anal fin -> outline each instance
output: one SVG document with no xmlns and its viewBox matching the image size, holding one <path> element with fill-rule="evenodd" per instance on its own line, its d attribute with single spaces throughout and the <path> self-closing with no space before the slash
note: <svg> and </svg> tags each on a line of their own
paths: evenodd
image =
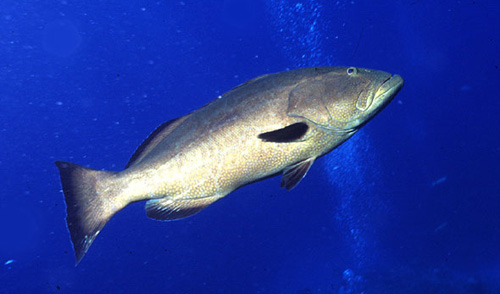
<svg viewBox="0 0 500 294">
<path fill-rule="evenodd" d="M 283 174 L 281 181 L 281 188 L 284 188 L 289 191 L 298 185 L 300 182 L 306 175 L 308 171 L 314 162 L 316 157 L 312 157 L 295 164 L 284 169 Z"/>
<path fill-rule="evenodd" d="M 152 219 L 164 221 L 175 220 L 187 217 L 193 215 L 202 210 L 220 198 L 216 197 L 209 197 L 197 199 L 180 199 L 174 200 L 170 198 L 166 197 L 165 198 L 155 199 L 147 201 L 145 208 L 146 210 L 146 215 Z"/>
</svg>

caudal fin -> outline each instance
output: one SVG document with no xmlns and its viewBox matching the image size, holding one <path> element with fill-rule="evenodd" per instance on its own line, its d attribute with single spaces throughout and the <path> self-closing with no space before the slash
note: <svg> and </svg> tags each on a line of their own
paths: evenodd
<svg viewBox="0 0 500 294">
<path fill-rule="evenodd" d="M 120 204 L 118 197 L 119 187 L 113 183 L 112 178 L 117 172 L 100 171 L 84 167 L 68 162 L 57 161 L 55 163 L 59 170 L 66 203 L 67 213 L 66 219 L 75 253 L 76 261 L 76 265 L 80 262 L 99 233 L 112 216 L 126 205 Z"/>
</svg>

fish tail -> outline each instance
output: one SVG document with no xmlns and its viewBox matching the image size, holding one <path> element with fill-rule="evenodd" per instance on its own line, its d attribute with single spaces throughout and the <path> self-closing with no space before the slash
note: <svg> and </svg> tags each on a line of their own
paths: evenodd
<svg viewBox="0 0 500 294">
<path fill-rule="evenodd" d="M 58 161 L 55 163 L 59 170 L 61 181 L 66 203 L 67 213 L 66 219 L 75 253 L 76 265 L 78 265 L 99 233 L 112 216 L 127 205 L 129 203 L 122 203 L 118 197 L 120 190 L 119 186 L 112 181 L 117 172 L 104 171 L 100 171 L 84 167 L 73 163 Z"/>
</svg>

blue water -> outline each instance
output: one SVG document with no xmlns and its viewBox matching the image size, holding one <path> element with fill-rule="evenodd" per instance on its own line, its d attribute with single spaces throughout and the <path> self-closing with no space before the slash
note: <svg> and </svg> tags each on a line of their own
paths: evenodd
<svg viewBox="0 0 500 294">
<path fill-rule="evenodd" d="M 500 5 L 495 1 L 336 1 L 332 0 L 74 1 L 5 1 L 0 7 L 0 180 L 0 293 L 334 293 L 338 294 L 401 293 L 500 293 L 500 125 L 498 121 L 500 69 Z M 157 125 L 202 106 L 227 90 L 260 74 L 318 65 L 352 65 L 400 74 L 407 82 L 394 101 L 348 142 L 316 162 L 300 185 L 289 193 L 279 189 L 279 177 L 244 187 L 189 219 L 164 223 L 146 218 L 142 203 L 132 204 L 116 215 L 104 229 L 77 268 L 65 221 L 65 205 L 54 160 L 65 160 L 100 169 L 121 170 L 137 146 Z"/>
</svg>

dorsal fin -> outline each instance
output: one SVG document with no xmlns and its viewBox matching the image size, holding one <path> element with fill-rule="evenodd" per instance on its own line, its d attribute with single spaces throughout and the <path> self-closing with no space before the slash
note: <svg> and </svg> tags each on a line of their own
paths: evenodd
<svg viewBox="0 0 500 294">
<path fill-rule="evenodd" d="M 176 128 L 190 116 L 190 114 L 179 118 L 170 120 L 162 124 L 151 133 L 141 144 L 136 150 L 125 167 L 127 168 L 143 159 L 149 152 L 153 149 Z"/>
<path fill-rule="evenodd" d="M 155 199 L 147 201 L 145 208 L 147 216 L 153 219 L 165 221 L 168 220 L 174 220 L 184 218 L 192 215 L 200 211 L 216 201 L 220 197 L 204 197 L 206 198 L 194 199 L 180 199 L 174 200 L 170 198 L 165 198 Z"/>
<path fill-rule="evenodd" d="M 314 162 L 316 157 L 312 157 L 295 164 L 284 169 L 283 174 L 281 181 L 281 188 L 285 188 L 289 191 L 298 185 L 300 182 L 306 175 L 308 171 Z"/>
<path fill-rule="evenodd" d="M 257 81 L 262 79 L 270 75 L 271 74 L 265 74 L 263 75 L 262 75 L 247 81 L 231 89 L 231 90 L 224 94 L 225 95 L 229 94 L 228 93 L 236 90 L 254 83 Z"/>
</svg>

